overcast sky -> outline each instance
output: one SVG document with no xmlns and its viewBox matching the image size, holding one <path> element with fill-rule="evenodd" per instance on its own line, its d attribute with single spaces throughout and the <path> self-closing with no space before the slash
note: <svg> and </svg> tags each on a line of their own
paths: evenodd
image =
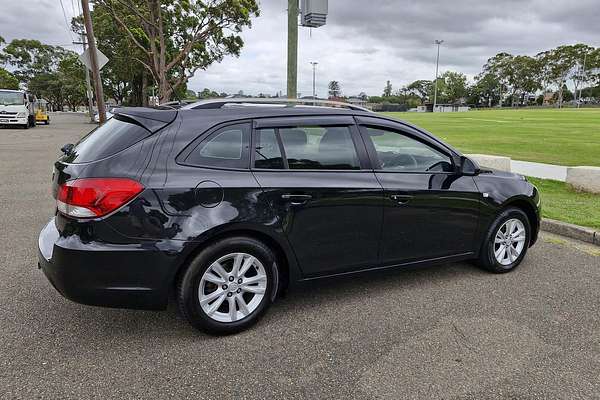
<svg viewBox="0 0 600 400">
<path fill-rule="evenodd" d="M 380 95 L 388 78 L 396 88 L 418 79 L 433 79 L 435 72 L 435 39 L 444 39 L 440 56 L 440 71 L 457 70 L 471 77 L 479 72 L 486 59 L 501 51 L 532 55 L 558 45 L 582 42 L 598 47 L 600 43 L 600 0 L 425 0 L 329 0 L 329 13 L 326 26 L 317 29 L 299 28 L 298 91 L 304 96 L 312 93 L 312 71 L 310 61 L 317 61 L 317 91 L 320 96 L 326 95 L 327 81 L 338 80 L 345 95 L 355 95 L 362 91 L 372 95 Z M 234 93 L 241 90 L 249 94 L 285 92 L 286 68 L 287 0 L 260 0 L 261 16 L 253 21 L 253 27 L 244 31 L 245 46 L 239 58 L 229 57 L 203 71 L 198 71 L 188 84 L 189 88 L 197 91 L 207 87 L 220 92 Z M 26 2 L 11 0 L 0 0 L 2 11 L 0 15 L 0 35 L 8 41 L 15 38 L 35 38 L 47 43 L 60 45 L 79 51 L 71 42 L 59 0 L 30 0 Z M 62 0 L 67 19 L 78 13 L 77 0 Z"/>
</svg>

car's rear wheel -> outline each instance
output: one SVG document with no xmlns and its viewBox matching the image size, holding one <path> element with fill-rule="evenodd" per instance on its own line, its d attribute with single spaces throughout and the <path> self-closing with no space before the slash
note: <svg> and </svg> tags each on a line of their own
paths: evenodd
<svg viewBox="0 0 600 400">
<path fill-rule="evenodd" d="M 177 294 L 179 309 L 193 326 L 208 333 L 217 334 L 225 334 L 234 333 L 245 329 L 257 322 L 267 309 L 271 302 L 272 295 L 276 290 L 276 266 L 274 253 L 262 242 L 246 237 L 234 237 L 224 239 L 208 246 L 195 257 L 178 281 Z"/>
<path fill-rule="evenodd" d="M 499 214 L 491 225 L 483 242 L 478 261 L 478 263 L 481 267 L 493 272 L 500 273 L 509 272 L 518 266 L 524 258 L 528 249 L 531 236 L 531 227 L 527 216 L 521 209 L 510 207 Z"/>
</svg>

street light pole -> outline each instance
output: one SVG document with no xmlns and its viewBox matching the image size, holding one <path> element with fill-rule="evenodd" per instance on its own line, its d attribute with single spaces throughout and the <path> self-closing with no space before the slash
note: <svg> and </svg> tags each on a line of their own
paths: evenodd
<svg viewBox="0 0 600 400">
<path fill-rule="evenodd" d="M 316 99 L 316 77 L 316 65 L 318 65 L 318 62 L 310 62 L 311 66 L 312 64 L 313 74 L 313 82 L 312 80 L 313 86 L 313 100 Z"/>
<path fill-rule="evenodd" d="M 438 74 L 439 61 L 440 45 L 445 41 L 443 40 L 435 40 L 435 42 L 434 42 L 437 46 L 436 68 L 435 76 L 434 93 L 434 99 L 433 110 L 434 112 L 437 104 L 437 94 Z"/>
</svg>

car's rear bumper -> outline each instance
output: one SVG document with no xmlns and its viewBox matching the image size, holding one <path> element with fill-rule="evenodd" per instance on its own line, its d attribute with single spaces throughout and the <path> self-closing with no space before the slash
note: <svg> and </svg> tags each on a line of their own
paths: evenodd
<svg viewBox="0 0 600 400">
<path fill-rule="evenodd" d="M 154 243 L 128 244 L 124 245 L 95 242 L 86 242 L 76 235 L 65 236 L 60 234 L 53 218 L 39 234 L 39 265 L 53 286 L 65 297 L 76 302 L 89 305 L 124 308 L 147 309 L 164 309 L 167 304 L 169 289 L 173 275 L 174 257 L 161 250 Z"/>
</svg>

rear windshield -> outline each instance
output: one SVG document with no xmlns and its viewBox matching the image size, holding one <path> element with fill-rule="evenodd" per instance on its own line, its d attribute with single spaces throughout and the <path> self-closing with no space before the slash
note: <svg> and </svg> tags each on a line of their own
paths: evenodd
<svg viewBox="0 0 600 400">
<path fill-rule="evenodd" d="M 62 160 L 69 163 L 84 163 L 98 160 L 110 156 L 131 146 L 137 142 L 149 136 L 151 133 L 144 128 L 121 117 L 116 116 L 111 118 L 104 124 L 93 130 L 79 141 L 75 146 L 71 154 L 70 154 Z"/>
</svg>

